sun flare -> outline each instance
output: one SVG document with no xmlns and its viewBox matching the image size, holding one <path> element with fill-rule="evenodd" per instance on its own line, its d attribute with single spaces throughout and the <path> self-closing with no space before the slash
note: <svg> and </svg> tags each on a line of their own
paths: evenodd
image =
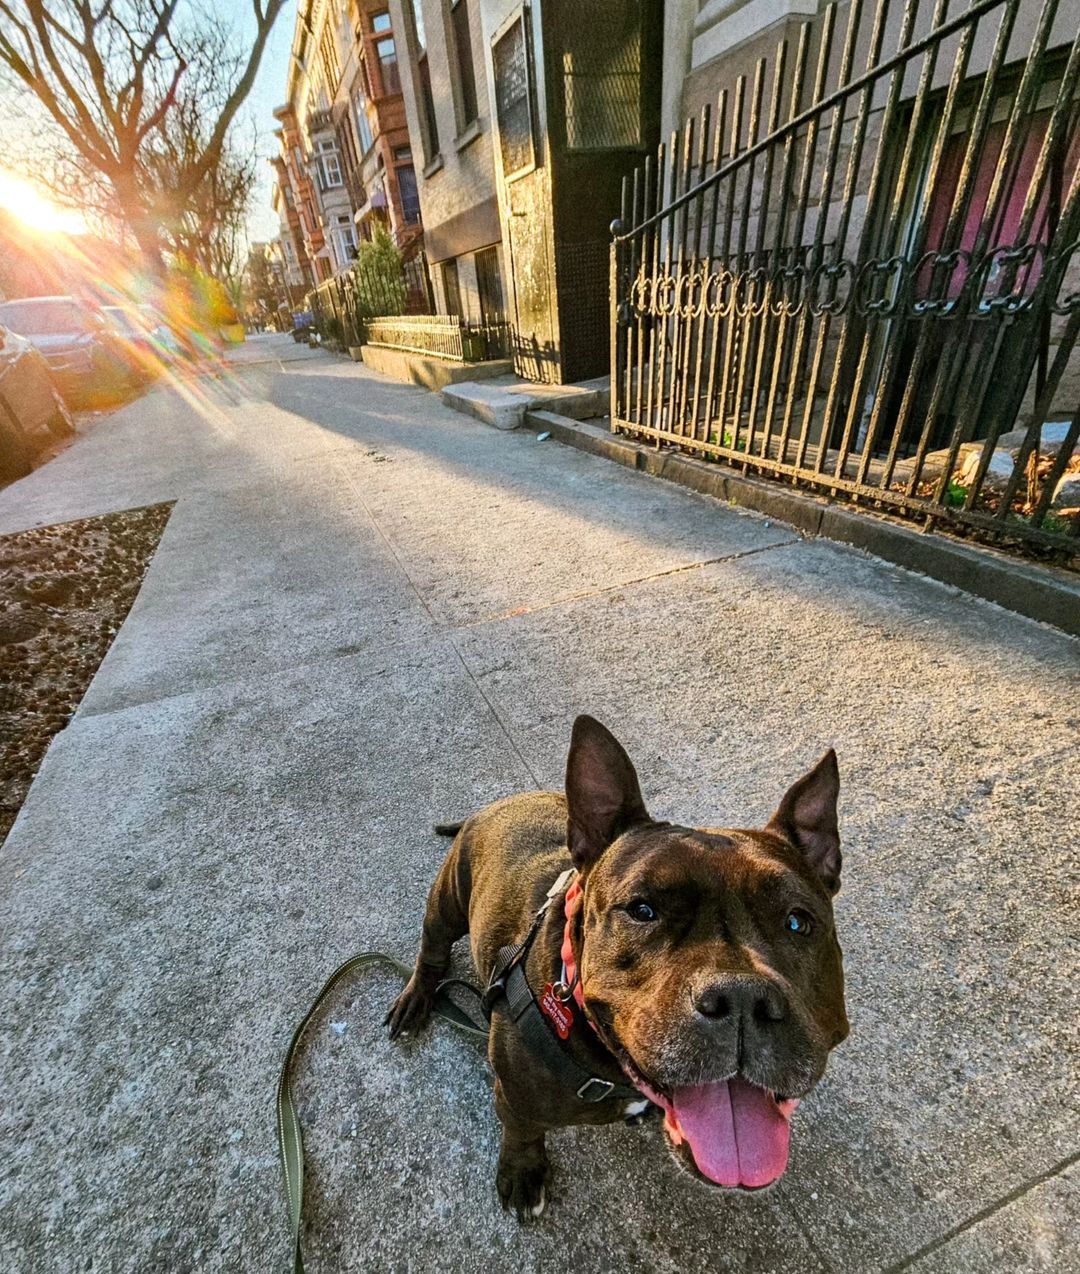
<svg viewBox="0 0 1080 1274">
<path fill-rule="evenodd" d="M 0 206 L 6 209 L 31 228 L 48 233 L 62 232 L 72 234 L 86 233 L 88 229 L 86 221 L 77 210 L 61 208 L 31 182 L 4 169 L 0 169 Z"/>
</svg>

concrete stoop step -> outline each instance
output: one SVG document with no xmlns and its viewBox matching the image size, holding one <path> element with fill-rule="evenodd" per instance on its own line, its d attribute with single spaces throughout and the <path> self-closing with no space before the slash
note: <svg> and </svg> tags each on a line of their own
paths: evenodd
<svg viewBox="0 0 1080 1274">
<path fill-rule="evenodd" d="M 610 402 L 609 377 L 604 377 L 568 385 L 543 385 L 513 377 L 500 377 L 484 382 L 462 382 L 442 389 L 440 396 L 444 404 L 500 429 L 511 430 L 523 425 L 526 412 L 545 411 L 576 420 L 583 420 L 607 414 Z"/>
<path fill-rule="evenodd" d="M 460 363 L 432 355 L 372 345 L 360 346 L 362 362 L 368 367 L 405 383 L 411 383 L 438 392 L 451 384 L 512 375 L 512 362 L 508 359 L 499 359 L 476 363 Z"/>
</svg>

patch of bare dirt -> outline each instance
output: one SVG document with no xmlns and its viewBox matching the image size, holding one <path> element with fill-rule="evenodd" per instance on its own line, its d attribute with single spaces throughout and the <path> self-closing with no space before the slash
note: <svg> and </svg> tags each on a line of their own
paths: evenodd
<svg viewBox="0 0 1080 1274">
<path fill-rule="evenodd" d="M 7 835 L 53 736 L 68 723 L 134 600 L 173 506 L 163 504 L 0 536 L 0 841 Z"/>
</svg>

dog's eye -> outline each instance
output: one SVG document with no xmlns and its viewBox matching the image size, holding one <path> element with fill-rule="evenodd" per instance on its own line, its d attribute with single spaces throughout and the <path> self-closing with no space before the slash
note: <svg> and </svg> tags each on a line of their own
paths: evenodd
<svg viewBox="0 0 1080 1274">
<path fill-rule="evenodd" d="M 785 927 L 791 932 L 804 936 L 809 935 L 814 924 L 808 914 L 800 910 L 793 910 L 786 916 Z"/>
<path fill-rule="evenodd" d="M 625 908 L 632 919 L 641 923 L 649 923 L 657 920 L 657 914 L 654 908 L 647 902 L 641 899 L 634 899 Z"/>
</svg>

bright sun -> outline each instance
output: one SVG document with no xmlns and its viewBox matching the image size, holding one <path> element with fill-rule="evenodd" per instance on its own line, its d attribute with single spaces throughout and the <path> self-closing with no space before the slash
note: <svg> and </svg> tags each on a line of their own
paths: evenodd
<svg viewBox="0 0 1080 1274">
<path fill-rule="evenodd" d="M 78 211 L 59 207 L 30 182 L 4 169 L 0 169 L 0 205 L 8 210 L 33 229 L 48 232 L 84 233 L 88 231 L 87 223 Z"/>
</svg>

